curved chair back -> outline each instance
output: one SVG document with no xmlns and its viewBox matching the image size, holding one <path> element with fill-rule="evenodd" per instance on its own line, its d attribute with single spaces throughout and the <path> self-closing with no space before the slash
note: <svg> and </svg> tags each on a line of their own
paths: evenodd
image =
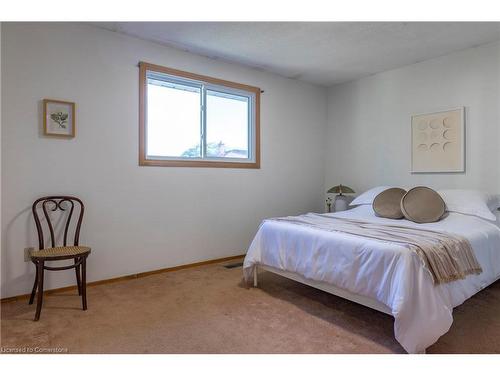
<svg viewBox="0 0 500 375">
<path fill-rule="evenodd" d="M 84 211 L 84 204 L 80 199 L 72 196 L 48 196 L 37 199 L 33 204 L 32 210 L 37 230 L 39 242 L 39 249 L 44 249 L 44 232 L 40 218 L 37 211 L 41 208 L 50 234 L 51 243 L 51 247 L 56 247 L 56 241 L 53 222 L 48 210 L 53 212 L 58 210 L 67 211 L 64 227 L 63 246 L 67 246 L 68 238 L 68 234 L 75 207 L 75 205 L 79 205 L 79 215 L 74 217 L 77 219 L 72 246 L 78 246 L 80 232 Z"/>
</svg>

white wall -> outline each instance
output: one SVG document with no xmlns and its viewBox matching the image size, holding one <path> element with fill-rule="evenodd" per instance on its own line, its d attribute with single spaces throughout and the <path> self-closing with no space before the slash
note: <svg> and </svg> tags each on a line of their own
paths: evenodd
<svg viewBox="0 0 500 375">
<path fill-rule="evenodd" d="M 219 62 L 82 24 L 3 24 L 2 33 L 2 220 L 1 297 L 29 293 L 34 275 L 34 265 L 23 262 L 23 247 L 36 245 L 35 231 L 29 207 L 38 196 L 55 193 L 74 194 L 84 199 L 87 208 L 81 243 L 92 245 L 93 252 L 89 258 L 88 277 L 90 281 L 244 253 L 262 219 L 270 216 L 294 214 L 323 208 L 324 132 L 326 121 L 326 91 L 321 88 L 230 64 Z M 260 170 L 138 167 L 138 64 L 140 60 L 261 87 L 265 91 L 261 99 L 262 166 Z M 43 97 L 77 102 L 77 137 L 71 141 L 41 137 L 41 103 Z M 74 284 L 74 273 L 67 272 L 49 272 L 46 289 Z"/>
<path fill-rule="evenodd" d="M 333 87 L 329 90 L 325 188 L 341 183 L 351 186 L 359 193 L 375 185 L 395 184 L 404 186 L 421 184 L 436 187 L 459 187 L 478 188 L 500 192 L 500 43 L 494 43 L 463 51 L 361 79 Z M 466 106 L 466 174 L 410 174 L 411 164 L 410 139 L 410 115 L 448 108 Z"/>
</svg>

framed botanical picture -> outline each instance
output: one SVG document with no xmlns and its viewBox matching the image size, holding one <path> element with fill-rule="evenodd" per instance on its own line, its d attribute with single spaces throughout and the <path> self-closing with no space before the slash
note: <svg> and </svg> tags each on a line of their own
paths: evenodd
<svg viewBox="0 0 500 375">
<path fill-rule="evenodd" d="M 49 136 L 64 137 L 68 137 L 70 138 L 75 136 L 75 103 L 57 100 L 47 99 L 43 99 L 43 119 L 44 135 Z"/>
<path fill-rule="evenodd" d="M 412 146 L 412 173 L 450 173 L 465 172 L 465 114 L 464 107 L 461 107 L 438 112 L 421 114 L 412 116 L 411 122 Z"/>
</svg>

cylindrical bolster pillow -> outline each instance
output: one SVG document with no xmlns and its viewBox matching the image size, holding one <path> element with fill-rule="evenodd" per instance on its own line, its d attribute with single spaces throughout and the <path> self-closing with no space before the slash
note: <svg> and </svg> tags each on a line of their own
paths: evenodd
<svg viewBox="0 0 500 375">
<path fill-rule="evenodd" d="M 439 221 L 445 211 L 445 203 L 439 194 L 435 191 L 427 187 L 420 186 L 411 189 L 405 194 L 401 200 L 401 210 L 403 213 L 405 218 L 417 223 L 427 223 Z"/>
<path fill-rule="evenodd" d="M 406 191 L 400 188 L 390 188 L 383 191 L 376 196 L 373 202 L 372 206 L 377 216 L 385 218 L 394 219 L 401 219 L 404 217 L 403 213 L 401 209 L 401 198 L 405 195 Z"/>
</svg>

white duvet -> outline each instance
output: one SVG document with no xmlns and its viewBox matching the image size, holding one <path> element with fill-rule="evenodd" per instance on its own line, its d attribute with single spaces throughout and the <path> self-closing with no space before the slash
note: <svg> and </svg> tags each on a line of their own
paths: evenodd
<svg viewBox="0 0 500 375">
<path fill-rule="evenodd" d="M 408 353 L 422 352 L 450 329 L 453 320 L 452 309 L 500 277 L 500 228 L 494 223 L 475 217 L 450 212 L 447 217 L 436 223 L 418 224 L 405 220 L 399 220 L 398 224 L 460 234 L 468 239 L 483 270 L 480 275 L 470 275 L 465 279 L 435 286 L 429 273 L 424 269 L 419 257 L 405 246 L 337 232 L 331 232 L 285 222 L 267 220 L 262 223 L 247 253 L 243 266 L 245 278 L 250 279 L 255 265 L 261 264 L 300 274 L 306 278 L 331 284 L 357 294 L 373 298 L 389 307 L 395 319 L 394 327 L 395 337 Z M 380 218 L 375 215 L 371 206 L 363 205 L 348 211 L 332 214 L 332 216 L 353 218 L 381 223 L 394 223 L 394 220 Z"/>
</svg>

